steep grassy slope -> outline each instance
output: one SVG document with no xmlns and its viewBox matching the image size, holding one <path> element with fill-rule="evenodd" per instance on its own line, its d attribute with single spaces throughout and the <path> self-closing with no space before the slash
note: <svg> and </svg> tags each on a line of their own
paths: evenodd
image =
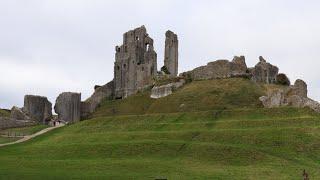
<svg viewBox="0 0 320 180">
<path fill-rule="evenodd" d="M 96 117 L 115 115 L 122 115 L 154 113 L 190 112 L 217 109 L 228 109 L 250 107 L 259 107 L 260 105 L 258 98 L 264 94 L 264 88 L 248 80 L 239 78 L 232 79 L 227 79 L 203 81 L 196 81 L 188 84 L 173 94 L 164 98 L 155 100 L 150 98 L 149 92 L 141 93 L 123 100 L 107 101 L 104 102 L 94 115 Z"/>
<path fill-rule="evenodd" d="M 216 111 L 162 114 L 104 117 L 89 120 L 60 129 L 26 143 L 0 149 L 0 178 L 31 179 L 63 179 L 67 178 L 118 179 L 154 179 L 154 177 L 166 177 L 170 179 L 301 179 L 301 173 L 304 168 L 310 173 L 311 178 L 320 177 L 320 133 L 319 129 L 320 123 L 319 116 L 305 109 L 282 108 L 273 110 L 255 109 L 248 109 L 228 111 L 222 111 L 217 116 Z"/>
<path fill-rule="evenodd" d="M 0 179 L 153 179 L 160 177 L 171 179 L 295 179 L 301 179 L 302 170 L 306 169 L 312 179 L 320 178 L 320 116 L 308 109 L 285 108 L 269 109 L 261 109 L 258 97 L 264 94 L 266 88 L 243 79 L 199 81 L 187 85 L 166 98 L 156 100 L 150 99 L 148 93 L 142 93 L 124 100 L 112 101 L 106 101 L 94 115 L 94 119 L 88 120 L 58 129 L 36 138 L 26 143 L 0 148 Z"/>
</svg>

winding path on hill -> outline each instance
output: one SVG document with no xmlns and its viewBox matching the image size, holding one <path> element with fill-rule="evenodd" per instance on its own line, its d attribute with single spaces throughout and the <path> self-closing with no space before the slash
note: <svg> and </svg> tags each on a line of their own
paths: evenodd
<svg viewBox="0 0 320 180">
<path fill-rule="evenodd" d="M 22 138 L 16 141 L 2 144 L 0 144 L 0 147 L 16 144 L 24 142 L 34 138 L 41 135 L 53 130 L 64 126 L 64 124 L 62 124 L 57 126 L 51 127 L 49 127 L 40 131 L 36 133 L 31 135 L 25 136 Z"/>
</svg>

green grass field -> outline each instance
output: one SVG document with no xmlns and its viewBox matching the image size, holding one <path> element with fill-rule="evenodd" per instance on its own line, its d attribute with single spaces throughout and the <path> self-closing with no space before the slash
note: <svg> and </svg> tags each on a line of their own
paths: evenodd
<svg viewBox="0 0 320 180">
<path fill-rule="evenodd" d="M 301 179 L 303 168 L 309 173 L 310 179 L 318 179 L 320 175 L 320 115 L 315 113 L 308 109 L 285 108 L 269 109 L 263 109 L 255 97 L 263 94 L 264 88 L 242 79 L 199 81 L 187 85 L 170 96 L 159 100 L 152 100 L 147 97 L 148 93 L 142 93 L 124 100 L 112 101 L 106 101 L 93 116 L 93 119 L 60 128 L 27 142 L 11 146 L 0 148 L 0 179 L 153 179 L 157 178 L 182 179 Z M 234 87 L 228 90 L 228 86 Z"/>
<path fill-rule="evenodd" d="M 8 110 L 0 109 L 0 117 L 9 117 L 10 116 L 10 112 Z"/>
</svg>

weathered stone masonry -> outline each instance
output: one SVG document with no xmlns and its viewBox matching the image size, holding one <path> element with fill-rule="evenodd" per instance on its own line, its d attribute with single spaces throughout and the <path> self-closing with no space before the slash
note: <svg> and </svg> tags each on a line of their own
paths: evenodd
<svg viewBox="0 0 320 180">
<path fill-rule="evenodd" d="M 139 90 L 144 88 L 152 83 L 152 78 L 156 75 L 157 71 L 157 55 L 154 50 L 153 43 L 153 39 L 149 37 L 144 26 L 127 32 L 123 36 L 123 45 L 119 46 L 116 46 L 116 50 L 114 68 L 114 78 L 115 98 L 126 98 L 126 97 L 136 93 Z"/>
<path fill-rule="evenodd" d="M 165 44 L 165 51 L 164 60 L 164 64 L 169 72 L 170 73 L 170 77 L 176 77 L 178 74 L 178 39 L 177 35 L 172 32 L 173 31 L 168 30 L 165 35 L 166 35 Z"/>
</svg>

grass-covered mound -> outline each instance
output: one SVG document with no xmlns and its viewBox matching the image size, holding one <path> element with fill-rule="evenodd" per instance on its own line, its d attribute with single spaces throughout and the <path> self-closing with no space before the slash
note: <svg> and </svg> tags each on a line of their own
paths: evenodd
<svg viewBox="0 0 320 180">
<path fill-rule="evenodd" d="M 115 101 L 106 100 L 93 115 L 94 117 L 116 115 L 125 115 L 159 113 L 185 112 L 206 111 L 206 110 L 221 109 L 246 108 L 251 107 L 260 107 L 259 97 L 264 95 L 264 88 L 261 86 L 249 80 L 240 78 L 234 78 L 232 79 L 226 79 L 202 81 L 195 81 L 184 86 L 173 94 L 166 97 L 155 100 L 150 98 L 150 92 L 140 93 L 123 100 L 113 100 Z"/>
<path fill-rule="evenodd" d="M 319 131 L 320 123 L 319 116 L 307 109 L 282 108 L 276 109 L 248 109 L 216 111 L 189 112 L 166 114 L 157 114 L 101 117 L 85 121 L 59 129 L 25 143 L 0 149 L 0 178 L 27 179 L 68 179 L 72 178 L 95 179 L 153 179 L 157 177 L 165 177 L 169 179 L 301 179 L 302 170 L 306 169 L 312 179 L 320 176 L 320 135 Z"/>
<path fill-rule="evenodd" d="M 286 108 L 268 109 L 262 108 L 258 98 L 271 88 L 280 88 L 276 86 L 265 86 L 256 84 L 244 79 L 227 79 L 225 80 L 195 81 L 178 90 L 168 97 L 155 100 L 149 98 L 149 92 L 141 93 L 123 100 L 105 101 L 94 115 L 92 119 L 58 129 L 24 143 L 0 148 L 0 179 L 153 179 L 158 178 L 181 179 L 301 179 L 303 168 L 309 173 L 310 179 L 317 179 L 320 175 L 320 116 L 309 109 Z"/>
</svg>

